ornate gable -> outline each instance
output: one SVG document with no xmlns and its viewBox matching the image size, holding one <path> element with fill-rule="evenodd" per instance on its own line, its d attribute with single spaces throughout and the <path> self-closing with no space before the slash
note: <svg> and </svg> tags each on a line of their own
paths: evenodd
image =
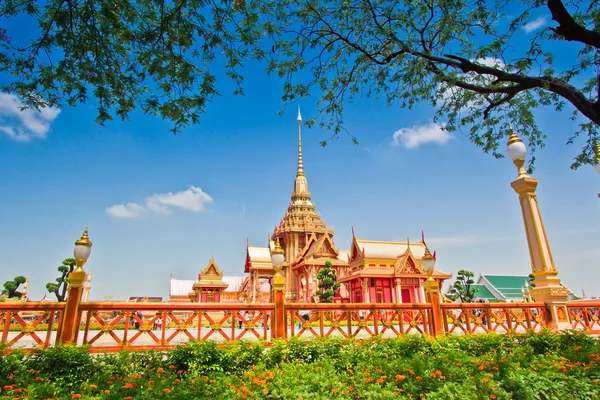
<svg viewBox="0 0 600 400">
<path fill-rule="evenodd" d="M 339 252 L 335 247 L 332 240 L 330 235 L 326 232 L 321 238 L 315 245 L 313 252 L 313 257 L 317 257 L 338 258 Z"/>
<path fill-rule="evenodd" d="M 363 249 L 361 249 L 359 245 L 358 240 L 354 234 L 354 229 L 353 231 L 353 238 L 352 243 L 349 254 L 349 262 L 350 262 L 364 258 L 364 254 Z"/>
<path fill-rule="evenodd" d="M 209 262 L 207 266 L 203 271 L 199 273 L 198 277 L 198 281 L 194 282 L 193 289 L 195 290 L 202 287 L 211 287 L 226 288 L 230 285 L 222 280 L 223 274 L 221 270 L 217 266 L 213 256 Z"/>
<path fill-rule="evenodd" d="M 220 280 L 223 276 L 223 274 L 217 266 L 213 256 L 209 262 L 209 263 L 205 269 L 199 275 L 200 280 Z"/>
<path fill-rule="evenodd" d="M 407 253 L 399 257 L 397 261 L 394 266 L 395 274 L 423 274 L 424 272 L 421 266 L 416 261 L 413 255 L 407 249 Z"/>
<path fill-rule="evenodd" d="M 298 254 L 298 255 L 294 261 L 294 263 L 298 263 L 303 258 L 309 257 L 314 251 L 314 247 L 318 240 L 316 235 L 315 232 L 312 232 L 307 241 L 306 244 L 303 249 L 302 248 Z"/>
</svg>

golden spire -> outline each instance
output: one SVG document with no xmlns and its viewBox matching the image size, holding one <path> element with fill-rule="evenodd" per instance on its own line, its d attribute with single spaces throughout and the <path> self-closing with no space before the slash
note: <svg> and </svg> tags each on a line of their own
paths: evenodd
<svg viewBox="0 0 600 400">
<path fill-rule="evenodd" d="M 298 107 L 298 114 L 297 118 L 298 126 L 298 158 L 297 173 L 296 178 L 294 184 L 294 195 L 301 195 L 308 196 L 308 199 L 310 199 L 310 194 L 308 188 L 308 183 L 304 173 L 302 154 L 301 128 L 302 117 L 300 111 L 300 107 Z"/>
<path fill-rule="evenodd" d="M 302 117 L 300 111 L 300 106 L 298 106 L 298 114 L 297 118 L 298 126 L 298 159 L 297 176 L 304 175 L 303 163 L 302 156 L 302 150 L 301 133 L 301 129 Z"/>
</svg>

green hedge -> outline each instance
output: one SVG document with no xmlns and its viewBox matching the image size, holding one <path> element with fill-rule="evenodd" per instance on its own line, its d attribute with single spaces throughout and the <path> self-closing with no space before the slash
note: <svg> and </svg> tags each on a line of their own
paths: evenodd
<svg viewBox="0 0 600 400">
<path fill-rule="evenodd" d="M 378 338 L 363 340 L 333 339 L 277 341 L 269 348 L 264 343 L 243 341 L 222 345 L 211 341 L 191 342 L 166 352 L 127 352 L 93 355 L 85 348 L 62 346 L 28 353 L 4 348 L 0 364 L 0 398 L 13 399 L 61 398 L 116 399 L 154 399 L 175 396 L 180 399 L 353 399 L 516 399 L 520 400 L 595 399 L 600 391 L 600 345 L 598 340 L 573 331 L 557 334 L 545 331 L 521 336 L 499 335 L 494 334 L 444 337 L 437 340 L 415 335 L 389 340 Z"/>
</svg>

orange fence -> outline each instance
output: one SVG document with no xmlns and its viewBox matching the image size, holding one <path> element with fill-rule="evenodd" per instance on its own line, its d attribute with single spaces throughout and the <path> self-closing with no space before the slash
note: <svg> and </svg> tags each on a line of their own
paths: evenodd
<svg viewBox="0 0 600 400">
<path fill-rule="evenodd" d="M 389 304 L 381 303 L 373 304 L 355 303 L 311 304 L 294 303 L 285 305 L 285 323 L 288 330 L 288 337 L 326 337 L 333 336 L 344 337 L 393 336 L 398 336 L 411 333 L 420 334 L 431 334 L 432 330 L 431 304 Z"/>
<path fill-rule="evenodd" d="M 73 323 L 63 324 L 66 311 L 65 303 L 49 302 L 30 302 L 26 303 L 0 303 L 0 322 L 1 342 L 13 347 L 29 349 L 62 343 L 61 336 L 65 326 L 74 326 L 73 343 L 90 346 L 91 351 L 104 352 L 123 350 L 164 349 L 192 340 L 234 341 L 242 339 L 271 341 L 277 337 L 287 338 L 346 337 L 364 338 L 372 336 L 393 337 L 409 334 L 422 334 L 434 336 L 438 334 L 520 333 L 549 326 L 549 314 L 544 303 L 498 303 L 440 304 L 439 309 L 442 323 L 439 331 L 434 328 L 434 308 L 431 303 L 415 304 L 393 304 L 335 303 L 331 304 L 285 303 L 280 310 L 281 321 L 275 321 L 277 303 L 248 304 L 148 303 L 80 303 Z M 600 301 L 574 301 L 567 304 L 571 328 L 594 334 L 600 333 Z"/>
<path fill-rule="evenodd" d="M 583 330 L 591 334 L 600 334 L 600 301 L 574 301 L 567 303 L 567 308 L 572 329 Z"/>
<path fill-rule="evenodd" d="M 19 302 L 15 303 L 0 303 L 0 329 L 2 333 L 0 343 L 6 343 L 11 346 L 16 345 L 22 348 L 25 341 L 30 343 L 25 347 L 46 346 L 52 344 L 56 344 L 56 331 L 60 330 L 62 322 L 60 316 L 65 307 L 65 303 L 44 303 L 36 302 L 22 303 Z"/>
<path fill-rule="evenodd" d="M 464 334 L 494 332 L 498 333 L 523 332 L 530 330 L 537 330 L 548 325 L 548 316 L 544 303 L 467 303 L 463 304 L 447 303 L 441 305 L 444 324 L 444 331 L 449 334 L 454 333 Z"/>
</svg>

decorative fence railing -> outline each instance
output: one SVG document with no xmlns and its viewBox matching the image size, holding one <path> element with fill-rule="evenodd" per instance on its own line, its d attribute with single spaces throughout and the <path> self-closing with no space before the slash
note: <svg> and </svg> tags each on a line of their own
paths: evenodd
<svg viewBox="0 0 600 400">
<path fill-rule="evenodd" d="M 434 335 L 438 334 L 521 333 L 549 326 L 549 315 L 545 303 L 495 303 L 439 304 L 442 322 L 439 329 L 434 328 L 434 308 L 431 303 L 415 304 L 392 304 L 336 303 L 330 304 L 284 303 L 280 330 L 283 334 L 276 335 L 276 303 L 249 304 L 135 303 L 80 303 L 75 318 L 75 323 L 67 324 L 63 320 L 66 312 L 65 303 L 43 302 L 18 303 L 0 303 L 0 322 L 1 342 L 13 347 L 31 349 L 61 343 L 61 332 L 66 325 L 76 326 L 72 343 L 90 346 L 91 351 L 106 352 L 128 349 L 164 349 L 192 340 L 234 341 L 242 339 L 271 341 L 277 336 L 287 338 L 353 337 L 364 338 L 372 336 L 393 337 L 411 334 Z M 570 328 L 593 334 L 600 334 L 600 301 L 575 301 L 567 304 Z"/>
<path fill-rule="evenodd" d="M 0 343 L 6 343 L 11 346 L 15 345 L 22 347 L 46 346 L 56 343 L 56 332 L 61 330 L 62 320 L 60 317 L 65 308 L 65 303 L 45 303 L 35 302 L 25 303 L 17 302 L 15 303 L 0 303 L 0 330 L 2 333 Z"/>
<path fill-rule="evenodd" d="M 243 339 L 270 341 L 271 337 L 269 324 L 272 323 L 273 304 L 195 304 L 143 303 L 81 303 L 78 309 L 76 327 L 73 343 L 90 346 L 91 351 L 116 351 L 126 349 L 164 349 L 191 340 L 204 340 L 231 341 Z M 62 319 L 65 303 L 31 303 L 0 303 L 0 328 L 2 332 L 2 342 L 16 347 L 31 348 L 56 344 L 60 342 Z"/>
<path fill-rule="evenodd" d="M 334 336 L 345 337 L 396 336 L 413 333 L 418 334 L 431 334 L 432 308 L 431 304 L 387 304 L 383 303 L 373 304 L 355 303 L 331 304 L 294 303 L 285 305 L 285 322 L 288 332 L 287 337 L 325 337 Z"/>
<path fill-rule="evenodd" d="M 572 329 L 585 331 L 591 334 L 600 334 L 600 301 L 575 301 L 567 303 L 567 308 Z"/>
<path fill-rule="evenodd" d="M 537 330 L 548 325 L 548 314 L 544 303 L 473 303 L 457 304 L 452 303 L 441 305 L 445 333 L 450 334 L 455 333 L 466 334 L 491 332 L 504 333 L 532 330 Z"/>
</svg>

